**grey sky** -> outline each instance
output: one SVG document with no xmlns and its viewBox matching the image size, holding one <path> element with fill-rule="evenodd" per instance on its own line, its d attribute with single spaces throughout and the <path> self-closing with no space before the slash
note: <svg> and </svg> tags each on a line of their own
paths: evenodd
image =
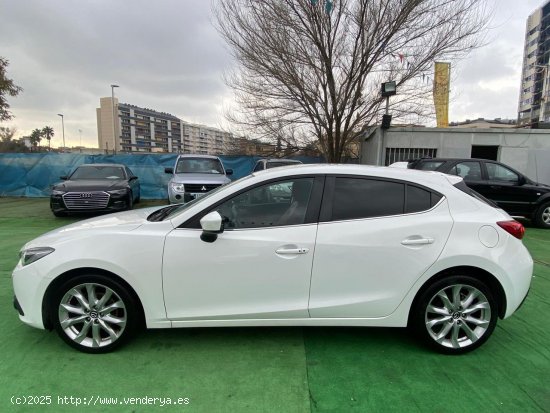
<svg viewBox="0 0 550 413">
<path fill-rule="evenodd" d="M 79 145 L 78 129 L 82 129 L 82 143 L 86 146 L 97 146 L 97 136 L 95 110 L 101 96 L 110 96 L 110 84 L 117 83 L 116 96 L 122 101 L 171 113 L 188 121 L 216 126 L 224 125 L 223 108 L 231 105 L 232 96 L 222 82 L 222 74 L 231 67 L 232 61 L 222 41 L 211 25 L 210 0 L 126 0 L 122 1 L 102 0 L 0 0 L 0 55 L 10 60 L 9 75 L 25 90 L 18 97 L 9 99 L 15 119 L 7 125 L 17 127 L 20 135 L 28 134 L 32 129 L 48 125 L 53 127 L 56 133 L 51 145 L 58 146 L 61 142 L 61 124 L 57 113 L 64 113 L 67 145 Z M 540 0 L 494 0 L 496 5 L 487 46 L 472 53 L 470 57 L 453 67 L 452 97 L 450 112 L 450 120 L 482 117 L 516 118 L 526 16 L 542 4 Z"/>
</svg>

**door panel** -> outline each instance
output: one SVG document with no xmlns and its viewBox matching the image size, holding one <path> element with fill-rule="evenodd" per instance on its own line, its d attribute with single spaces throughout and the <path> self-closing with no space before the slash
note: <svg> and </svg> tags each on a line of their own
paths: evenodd
<svg viewBox="0 0 550 413">
<path fill-rule="evenodd" d="M 414 214 L 336 222 L 319 223 L 313 269 L 309 308 L 310 317 L 384 317 L 393 312 L 419 277 L 437 260 L 449 236 L 453 222 L 449 212 L 447 200 L 445 199 L 430 211 Z"/>
<path fill-rule="evenodd" d="M 163 267 L 164 291 L 167 314 L 170 320 L 200 319 L 265 318 L 308 318 L 307 307 L 317 224 L 296 226 L 250 229 L 227 231 L 219 235 L 214 243 L 200 241 L 201 230 L 185 229 L 175 229 L 166 238 Z"/>
</svg>

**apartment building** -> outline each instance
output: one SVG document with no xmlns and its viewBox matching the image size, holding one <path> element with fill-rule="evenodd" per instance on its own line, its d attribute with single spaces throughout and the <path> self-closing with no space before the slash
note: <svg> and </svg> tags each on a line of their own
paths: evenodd
<svg viewBox="0 0 550 413">
<path fill-rule="evenodd" d="M 550 123 L 550 106 L 548 85 L 550 73 L 549 67 L 550 51 L 550 1 L 547 1 L 543 6 L 533 12 L 527 19 L 520 95 L 518 109 L 518 125 L 528 127 L 537 128 L 543 123 Z"/>
<path fill-rule="evenodd" d="M 229 133 L 216 128 L 187 122 L 171 114 L 137 106 L 125 103 L 119 103 L 117 98 L 105 97 L 100 99 L 100 107 L 96 109 L 99 148 L 107 152 L 154 152 L 187 153 L 217 155 L 226 153 L 232 144 L 233 136 Z"/>
</svg>

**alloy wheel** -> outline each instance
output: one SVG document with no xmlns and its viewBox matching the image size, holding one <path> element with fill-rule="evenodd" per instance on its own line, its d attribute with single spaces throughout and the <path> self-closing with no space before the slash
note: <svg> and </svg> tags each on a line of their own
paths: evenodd
<svg viewBox="0 0 550 413">
<path fill-rule="evenodd" d="M 460 284 L 454 284 L 445 287 L 439 291 L 430 299 L 425 312 L 425 326 L 432 339 L 439 344 L 449 349 L 458 349 L 470 346 L 483 337 L 489 328 L 492 315 L 490 302 L 480 290 L 470 285 Z"/>
<path fill-rule="evenodd" d="M 69 339 L 81 346 L 89 348 L 98 348 L 110 345 L 121 337 L 126 327 L 128 314 L 124 302 L 116 292 L 107 286 L 96 283 L 85 283 L 76 286 L 67 291 L 61 300 L 58 310 L 59 324 Z"/>
</svg>

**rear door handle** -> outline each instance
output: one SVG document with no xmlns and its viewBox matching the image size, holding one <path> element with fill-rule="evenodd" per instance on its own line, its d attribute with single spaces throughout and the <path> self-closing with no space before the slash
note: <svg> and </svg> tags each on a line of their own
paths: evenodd
<svg viewBox="0 0 550 413">
<path fill-rule="evenodd" d="M 280 248 L 276 250 L 276 253 L 282 255 L 289 255 L 306 254 L 309 252 L 309 248 Z"/>
<path fill-rule="evenodd" d="M 405 246 L 414 245 L 422 245 L 431 244 L 435 241 L 434 240 L 433 238 L 409 238 L 411 239 L 406 239 L 401 242 L 402 245 L 407 245 Z"/>
</svg>

